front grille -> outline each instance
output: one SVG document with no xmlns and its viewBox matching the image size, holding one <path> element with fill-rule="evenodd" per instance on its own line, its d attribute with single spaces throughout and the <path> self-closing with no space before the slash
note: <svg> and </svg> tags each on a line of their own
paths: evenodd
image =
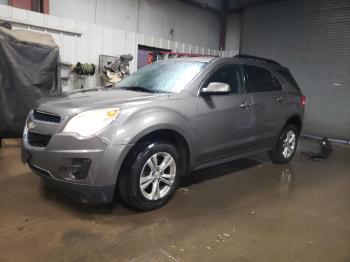
<svg viewBox="0 0 350 262">
<path fill-rule="evenodd" d="M 37 133 L 32 132 L 28 132 L 28 142 L 31 146 L 38 147 L 46 147 L 48 144 L 51 138 L 51 136 L 49 135 L 45 135 Z"/>
<path fill-rule="evenodd" d="M 33 114 L 34 118 L 37 120 L 48 122 L 59 123 L 61 122 L 61 117 L 58 115 L 47 113 L 35 110 L 34 109 Z"/>
</svg>

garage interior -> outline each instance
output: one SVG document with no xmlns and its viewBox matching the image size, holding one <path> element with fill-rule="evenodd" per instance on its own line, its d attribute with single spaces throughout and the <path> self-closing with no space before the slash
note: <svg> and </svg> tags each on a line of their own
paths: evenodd
<svg viewBox="0 0 350 262">
<path fill-rule="evenodd" d="M 306 106 L 302 134 L 294 159 L 287 164 L 273 164 L 265 153 L 193 172 L 183 180 L 174 197 L 162 208 L 148 212 L 138 212 L 125 207 L 117 196 L 111 205 L 97 206 L 78 203 L 47 186 L 21 160 L 21 141 L 19 132 L 1 134 L 0 161 L 0 261 L 267 261 L 350 261 L 350 51 L 350 2 L 346 0 L 161 0 L 40 0 L 0 0 L 0 22 L 9 22 L 13 28 L 51 35 L 59 50 L 60 64 L 60 84 L 63 92 L 82 90 L 119 80 L 148 64 L 164 58 L 188 56 L 213 56 L 232 57 L 238 54 L 244 54 L 272 59 L 289 68 L 306 98 Z M 121 74 L 111 76 L 111 61 L 118 61 Z M 321 143 L 330 141 L 332 150 L 325 153 Z M 86 73 L 78 64 L 86 64 L 93 72 Z M 1 120 L 6 112 L 0 112 Z"/>
</svg>

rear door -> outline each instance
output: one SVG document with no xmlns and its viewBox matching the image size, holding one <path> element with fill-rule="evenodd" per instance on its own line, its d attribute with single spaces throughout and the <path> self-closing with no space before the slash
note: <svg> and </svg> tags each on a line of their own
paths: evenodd
<svg viewBox="0 0 350 262">
<path fill-rule="evenodd" d="M 210 73 L 202 86 L 204 89 L 210 82 L 219 82 L 229 84 L 231 90 L 229 94 L 222 94 L 206 96 L 199 95 L 198 100 L 198 127 L 199 143 L 198 147 L 199 151 L 199 161 L 212 160 L 249 150 L 248 144 L 251 140 L 252 132 L 252 100 L 250 94 L 245 94 L 243 86 L 243 71 L 241 65 L 231 64 L 225 64 L 217 67 L 212 73 Z"/>
<path fill-rule="evenodd" d="M 253 104 L 253 132 L 256 149 L 270 147 L 275 143 L 276 139 L 279 134 L 286 116 L 285 115 L 286 99 L 282 86 L 279 81 L 271 72 L 264 68 L 250 65 L 244 65 L 245 79 L 245 84 L 246 92 L 252 96 Z"/>
</svg>

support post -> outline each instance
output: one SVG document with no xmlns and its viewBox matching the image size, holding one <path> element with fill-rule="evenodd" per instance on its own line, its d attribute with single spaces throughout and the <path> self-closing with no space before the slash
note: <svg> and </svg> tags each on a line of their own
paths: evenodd
<svg viewBox="0 0 350 262">
<path fill-rule="evenodd" d="M 219 50 L 225 50 L 226 43 L 227 25 L 228 16 L 229 10 L 229 1 L 227 0 L 222 0 L 222 8 L 220 16 L 220 33 L 219 46 Z"/>
</svg>

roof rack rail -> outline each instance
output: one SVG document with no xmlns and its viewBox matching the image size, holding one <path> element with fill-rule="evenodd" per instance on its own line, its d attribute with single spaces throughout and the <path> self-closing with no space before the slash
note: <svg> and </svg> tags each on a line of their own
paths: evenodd
<svg viewBox="0 0 350 262">
<path fill-rule="evenodd" d="M 281 64 L 276 61 L 273 60 L 260 57 L 248 55 L 243 54 L 239 54 L 234 56 L 236 58 L 250 59 L 259 61 L 268 63 L 277 65 L 281 66 Z"/>
</svg>

